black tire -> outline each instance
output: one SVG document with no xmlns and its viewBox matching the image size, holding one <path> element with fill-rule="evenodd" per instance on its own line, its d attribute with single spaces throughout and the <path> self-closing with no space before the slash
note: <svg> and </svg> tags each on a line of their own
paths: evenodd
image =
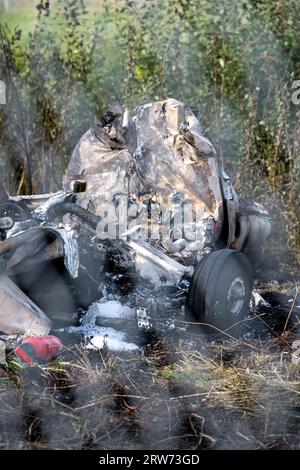
<svg viewBox="0 0 300 470">
<path fill-rule="evenodd" d="M 260 262 L 262 258 L 263 247 L 265 242 L 267 238 L 266 234 L 268 224 L 270 227 L 270 221 L 259 216 L 249 215 L 249 230 L 247 238 L 242 249 L 243 253 L 245 253 L 248 258 L 253 266 L 256 267 Z"/>
<path fill-rule="evenodd" d="M 187 298 L 187 312 L 192 319 L 198 322 L 216 326 L 217 328 L 226 329 L 246 317 L 249 312 L 249 306 L 251 294 L 253 286 L 253 276 L 251 264 L 246 256 L 239 251 L 227 249 L 223 249 L 211 253 L 205 257 L 196 267 L 190 286 Z"/>
<path fill-rule="evenodd" d="M 31 217 L 31 212 L 27 206 L 23 203 L 9 200 L 8 201 L 2 202 L 0 204 L 0 218 L 9 217 L 15 222 L 21 222 L 29 220 Z"/>
</svg>

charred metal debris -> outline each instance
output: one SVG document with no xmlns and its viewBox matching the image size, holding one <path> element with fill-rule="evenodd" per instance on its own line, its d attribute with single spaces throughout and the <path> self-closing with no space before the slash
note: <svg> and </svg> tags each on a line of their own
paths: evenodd
<svg viewBox="0 0 300 470">
<path fill-rule="evenodd" d="M 111 106 L 102 119 L 83 135 L 73 153 L 60 191 L 54 194 L 13 197 L 4 194 L 0 203 L 0 330 L 6 335 L 48 335 L 54 323 L 63 326 L 66 316 L 76 329 L 96 348 L 108 344 L 113 349 L 126 342 L 123 331 L 130 327 L 145 330 L 182 327 L 186 319 L 218 328 L 227 328 L 247 316 L 253 284 L 252 265 L 259 258 L 264 243 L 271 233 L 270 216 L 264 207 L 248 199 L 239 197 L 223 168 L 215 148 L 202 131 L 199 111 L 173 99 L 141 105 L 132 115 L 117 104 Z"/>
</svg>

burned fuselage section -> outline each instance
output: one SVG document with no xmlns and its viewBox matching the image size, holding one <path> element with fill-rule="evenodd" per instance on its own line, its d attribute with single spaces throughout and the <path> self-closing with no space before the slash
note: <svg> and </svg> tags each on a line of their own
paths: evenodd
<svg viewBox="0 0 300 470">
<path fill-rule="evenodd" d="M 181 312 L 195 268 L 206 257 L 218 250 L 240 251 L 250 255 L 258 250 L 270 233 L 270 223 L 268 213 L 262 206 L 238 196 L 223 169 L 215 149 L 202 130 L 198 112 L 191 107 L 172 99 L 140 106 L 132 116 L 118 105 L 113 105 L 99 122 L 81 138 L 74 151 L 63 182 L 63 190 L 54 195 L 17 198 L 9 198 L 0 205 L 0 227 L 2 238 L 0 245 L 1 271 L 8 277 L 32 269 L 38 264 L 57 259 L 62 259 L 70 278 L 84 277 L 97 287 L 98 296 L 114 296 L 136 310 L 138 324 L 149 326 L 160 308 L 169 314 L 173 301 Z M 246 296 L 247 290 L 241 280 L 228 287 L 230 295 L 235 296 L 234 285 Z M 76 285 L 80 291 L 80 281 Z"/>
</svg>

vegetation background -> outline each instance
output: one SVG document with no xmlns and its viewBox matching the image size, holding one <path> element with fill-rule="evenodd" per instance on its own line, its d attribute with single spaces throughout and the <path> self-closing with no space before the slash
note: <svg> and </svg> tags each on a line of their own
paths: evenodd
<svg viewBox="0 0 300 470">
<path fill-rule="evenodd" d="M 62 176 L 77 140 L 92 124 L 94 116 L 100 116 L 111 101 L 118 100 L 131 109 L 143 102 L 173 97 L 199 108 L 203 117 L 203 125 L 216 147 L 238 191 L 266 205 L 273 216 L 274 226 L 272 245 L 278 252 L 288 249 L 300 259 L 300 177 L 300 107 L 292 103 L 292 82 L 300 78 L 300 20 L 298 0 L 118 0 L 51 0 L 51 11 L 37 9 L 38 0 L 9 1 L 0 3 L 0 79 L 7 83 L 7 104 L 0 107 L 0 164 L 1 178 L 10 194 L 40 193 L 58 190 L 61 184 Z"/>
</svg>

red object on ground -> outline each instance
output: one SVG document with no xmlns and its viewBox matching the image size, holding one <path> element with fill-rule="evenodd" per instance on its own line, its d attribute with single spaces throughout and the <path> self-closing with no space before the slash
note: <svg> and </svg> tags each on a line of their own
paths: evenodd
<svg viewBox="0 0 300 470">
<path fill-rule="evenodd" d="M 20 344 L 16 347 L 15 352 L 20 358 L 28 364 L 31 365 L 35 362 L 47 362 L 54 358 L 61 352 L 63 348 L 63 344 L 60 339 L 54 336 L 34 336 L 22 340 Z"/>
</svg>

